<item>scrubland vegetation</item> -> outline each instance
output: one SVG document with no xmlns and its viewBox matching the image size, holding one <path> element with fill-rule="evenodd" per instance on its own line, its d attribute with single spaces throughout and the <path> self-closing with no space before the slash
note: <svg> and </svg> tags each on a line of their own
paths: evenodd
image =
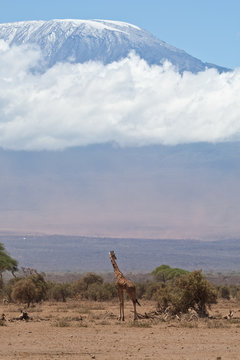
<svg viewBox="0 0 240 360">
<path fill-rule="evenodd" d="M 26 358 L 46 360 L 52 358 L 61 358 L 66 360 L 81 359 L 115 360 L 136 358 L 140 360 L 149 359 L 175 360 L 191 358 L 192 360 L 205 359 L 222 359 L 231 360 L 239 358 L 240 347 L 239 343 L 240 325 L 240 286 L 238 282 L 231 284 L 231 276 L 212 274 L 206 276 L 199 270 L 189 271 L 164 265 L 160 265 L 149 274 L 126 274 L 136 285 L 137 297 L 142 306 L 138 308 L 138 320 L 133 322 L 133 307 L 131 301 L 125 302 L 125 322 L 117 321 L 119 313 L 119 301 L 114 279 L 114 273 L 108 274 L 87 273 L 83 274 L 70 273 L 64 274 L 45 274 L 29 268 L 18 268 L 17 261 L 10 257 L 2 246 L 0 250 L 0 320 L 1 346 L 0 360 L 26 359 Z"/>
<path fill-rule="evenodd" d="M 0 272 L 1 276 L 0 280 L 0 297 L 7 300 L 10 303 L 20 303 L 24 304 L 28 307 L 32 304 L 47 301 L 65 302 L 69 299 L 87 300 L 94 301 L 108 301 L 118 297 L 116 286 L 114 281 L 104 281 L 103 277 L 95 273 L 89 273 L 79 276 L 77 280 L 61 282 L 47 280 L 45 273 L 40 273 L 33 269 L 25 268 L 18 269 L 16 260 L 12 259 L 5 251 L 4 246 L 0 243 Z M 137 294 L 138 299 L 152 300 L 156 302 L 157 309 L 164 312 L 169 307 L 173 314 L 186 313 L 191 309 L 196 311 L 199 317 L 203 317 L 207 316 L 209 308 L 220 298 L 228 300 L 232 298 L 240 301 L 240 286 L 232 284 L 215 286 L 210 282 L 206 278 L 200 270 L 196 270 L 192 272 L 177 268 L 173 268 L 167 265 L 160 265 L 152 271 L 151 278 L 146 281 L 135 281 Z M 2 281 L 2 275 L 4 271 L 12 272 L 13 276 L 9 281 Z"/>
<path fill-rule="evenodd" d="M 158 310 L 163 312 L 170 307 L 173 314 L 186 313 L 191 309 L 195 310 L 200 318 L 207 316 L 208 309 L 221 298 L 228 300 L 233 299 L 240 300 L 240 286 L 232 285 L 215 286 L 210 283 L 200 271 L 187 272 L 181 269 L 174 269 L 166 265 L 161 265 L 152 272 L 153 279 L 140 282 L 135 282 L 138 299 L 150 300 L 154 301 Z M 33 269 L 22 269 L 14 277 L 7 281 L 2 282 L 0 290 L 0 297 L 7 300 L 10 303 L 18 303 L 25 304 L 27 308 L 31 305 L 45 301 L 65 302 L 69 299 L 87 300 L 99 302 L 108 301 L 118 298 L 117 290 L 114 282 L 104 281 L 103 277 L 95 273 L 89 273 L 79 276 L 77 280 L 70 282 L 63 282 L 49 281 L 44 273 L 39 273 Z"/>
</svg>

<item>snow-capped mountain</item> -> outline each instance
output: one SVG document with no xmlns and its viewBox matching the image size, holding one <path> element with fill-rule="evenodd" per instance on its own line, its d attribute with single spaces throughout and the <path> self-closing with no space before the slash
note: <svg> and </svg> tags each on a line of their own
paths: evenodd
<svg viewBox="0 0 240 360">
<path fill-rule="evenodd" d="M 27 21 L 21 22 L 0 24 L 0 37 L 10 45 L 34 44 L 40 47 L 44 56 L 45 68 L 51 67 L 58 62 L 78 62 L 82 63 L 91 60 L 96 61 L 100 61 L 107 64 L 125 57 L 133 50 L 150 64 L 159 64 L 168 59 L 181 72 L 187 70 L 195 73 L 204 69 L 213 67 L 221 71 L 228 70 L 213 64 L 204 63 L 200 60 L 160 40 L 147 31 L 143 30 L 136 26 L 123 22 L 104 20 L 52 20 L 50 21 Z"/>
</svg>

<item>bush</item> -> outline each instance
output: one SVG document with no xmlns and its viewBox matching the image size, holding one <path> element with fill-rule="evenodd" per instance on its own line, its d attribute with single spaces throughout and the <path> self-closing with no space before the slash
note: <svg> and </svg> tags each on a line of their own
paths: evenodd
<svg viewBox="0 0 240 360">
<path fill-rule="evenodd" d="M 29 307 L 31 303 L 38 302 L 45 299 L 47 290 L 47 284 L 44 278 L 41 274 L 36 273 L 31 275 L 26 278 L 23 278 L 18 281 L 13 285 L 11 294 L 11 298 L 15 301 L 24 302 L 22 303 L 27 303 L 28 308 Z"/>
<path fill-rule="evenodd" d="M 240 287 L 237 285 L 230 285 L 229 289 L 230 291 L 230 296 L 232 296 L 232 297 L 237 299 L 239 302 L 240 298 Z"/>
<path fill-rule="evenodd" d="M 230 300 L 230 289 L 226 286 L 219 286 L 218 289 L 218 296 L 224 299 Z"/>
<path fill-rule="evenodd" d="M 10 279 L 7 283 L 4 284 L 2 291 L 2 296 L 8 300 L 10 302 L 12 302 L 13 301 L 12 296 L 11 296 L 14 285 L 20 280 L 23 278 L 17 277 L 15 278 Z"/>
<path fill-rule="evenodd" d="M 84 292 L 83 296 L 88 299 L 90 300 L 97 301 L 111 300 L 113 297 L 117 296 L 117 291 L 115 285 L 108 283 L 101 284 L 97 283 L 92 283 L 94 284 L 89 285 L 88 289 Z"/>
<path fill-rule="evenodd" d="M 103 284 L 103 280 L 102 277 L 94 273 L 88 273 L 82 278 L 83 282 L 86 286 L 87 289 L 90 285 L 95 284 Z"/>
<path fill-rule="evenodd" d="M 175 295 L 172 288 L 168 285 L 166 286 L 162 286 L 158 288 L 157 293 L 155 293 L 155 296 L 157 300 L 157 305 L 158 309 L 163 311 L 166 310 L 171 304 L 173 308 L 174 307 L 176 306 L 176 302 Z"/>
<path fill-rule="evenodd" d="M 67 302 L 66 301 L 69 296 L 70 298 L 72 294 L 71 284 L 62 283 L 64 284 L 58 283 L 54 283 L 49 286 L 48 294 L 48 298 L 57 301 Z"/>
<path fill-rule="evenodd" d="M 140 299 L 145 295 L 147 286 L 147 283 L 136 283 L 136 296 L 139 300 Z"/>
<path fill-rule="evenodd" d="M 47 290 L 47 284 L 44 278 L 43 274 L 40 274 L 36 272 L 35 274 L 30 275 L 27 279 L 31 280 L 34 284 L 36 288 L 36 293 L 35 302 L 39 302 L 45 299 L 46 298 Z"/>
<path fill-rule="evenodd" d="M 156 297 L 156 293 L 157 295 L 158 290 L 162 288 L 162 285 L 156 282 L 147 282 L 146 285 L 146 289 L 144 297 L 148 300 L 155 299 Z"/>
<path fill-rule="evenodd" d="M 199 316 L 204 317 L 207 313 L 207 307 L 210 307 L 211 304 L 216 303 L 217 296 L 216 292 L 214 288 L 206 279 L 202 274 L 201 271 L 193 271 L 195 272 L 188 273 L 177 278 L 170 284 L 158 290 L 156 294 L 156 298 L 159 304 L 164 310 L 170 305 L 174 313 L 186 313 L 189 309 L 193 309 L 197 312 Z"/>
<path fill-rule="evenodd" d="M 102 286 L 103 285 L 103 281 L 102 277 L 94 273 L 90 273 L 92 272 L 88 273 L 83 277 L 78 280 L 71 285 L 72 289 L 72 295 L 76 296 L 77 295 L 81 295 L 82 298 L 89 298 L 90 295 L 89 294 L 88 289 L 93 285 L 98 285 Z M 91 289 L 90 292 L 92 291 Z"/>
<path fill-rule="evenodd" d="M 37 288 L 33 281 L 29 279 L 20 279 L 13 287 L 11 298 L 15 301 L 25 303 L 27 303 L 28 308 L 32 302 L 33 303 L 37 297 Z"/>
<path fill-rule="evenodd" d="M 82 278 L 80 278 L 80 279 L 72 283 L 71 286 L 73 296 L 82 295 L 83 293 L 87 288 L 86 283 L 84 283 Z"/>
</svg>

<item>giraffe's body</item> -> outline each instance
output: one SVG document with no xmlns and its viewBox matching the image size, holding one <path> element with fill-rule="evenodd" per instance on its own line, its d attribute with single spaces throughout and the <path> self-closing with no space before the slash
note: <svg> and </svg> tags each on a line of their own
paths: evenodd
<svg viewBox="0 0 240 360">
<path fill-rule="evenodd" d="M 136 303 L 140 305 L 136 297 L 136 289 L 135 284 L 131 281 L 125 278 L 125 277 L 118 267 L 117 263 L 116 262 L 116 257 L 114 251 L 111 251 L 109 254 L 112 265 L 115 273 L 116 281 L 116 285 L 118 292 L 120 304 L 120 315 L 119 320 L 125 321 L 124 320 L 124 292 L 126 292 L 132 301 L 133 302 L 134 310 L 134 320 L 137 320 Z"/>
</svg>

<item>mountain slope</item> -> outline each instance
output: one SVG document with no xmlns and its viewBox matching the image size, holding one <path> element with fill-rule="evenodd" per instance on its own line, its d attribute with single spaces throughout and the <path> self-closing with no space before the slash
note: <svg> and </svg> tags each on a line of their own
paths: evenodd
<svg viewBox="0 0 240 360">
<path fill-rule="evenodd" d="M 82 63 L 90 60 L 95 61 L 100 61 L 107 64 L 125 57 L 133 50 L 150 64 L 159 64 L 167 59 L 181 72 L 187 70 L 195 73 L 209 67 L 217 68 L 220 72 L 228 70 L 218 66 L 204 63 L 200 60 L 191 56 L 184 51 L 176 48 L 158 39 L 148 32 L 128 23 L 114 21 L 100 20 L 53 20 L 49 21 L 30 21 L 0 24 L 0 37 L 10 45 L 35 44 L 41 48 L 45 62 L 45 68 L 51 67 L 58 62 L 78 62 Z"/>
</svg>

